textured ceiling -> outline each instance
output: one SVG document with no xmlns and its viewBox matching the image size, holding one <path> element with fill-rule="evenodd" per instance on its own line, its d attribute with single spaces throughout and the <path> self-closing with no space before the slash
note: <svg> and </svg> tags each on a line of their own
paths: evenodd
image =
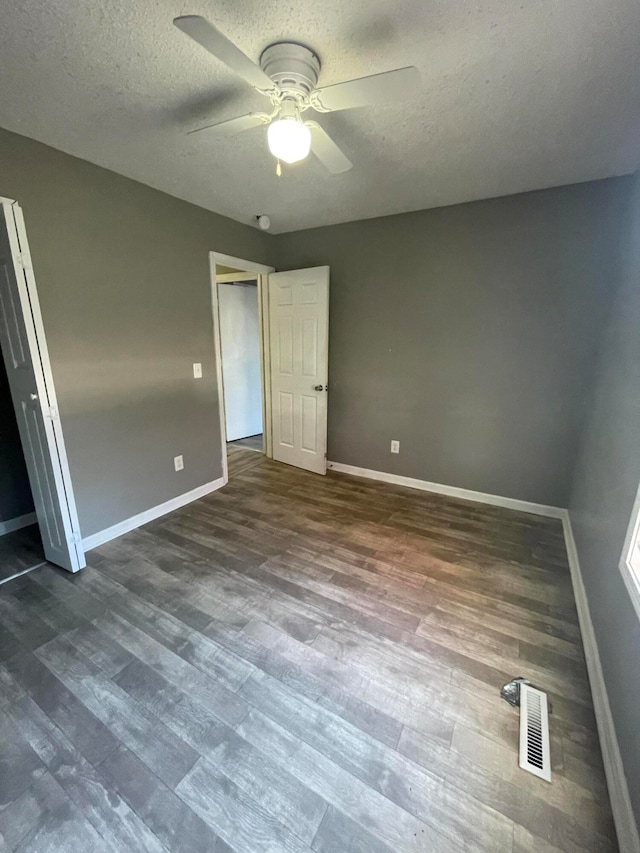
<svg viewBox="0 0 640 853">
<path fill-rule="evenodd" d="M 632 172 L 640 162 L 640 5 L 638 0 L 284 0 L 162 0 L 11 0 L 3 5 L 0 32 L 0 125 L 247 224 L 262 212 L 270 215 L 274 233 L 461 202 Z M 171 25 L 172 17 L 186 13 L 206 16 L 256 61 L 267 44 L 287 38 L 311 45 L 322 59 L 321 86 L 414 63 L 421 71 L 423 87 L 417 102 L 355 110 L 318 117 L 355 164 L 350 172 L 330 177 L 314 158 L 290 168 L 278 180 L 263 127 L 226 141 L 185 134 L 191 128 L 266 107 L 269 103 Z"/>
</svg>

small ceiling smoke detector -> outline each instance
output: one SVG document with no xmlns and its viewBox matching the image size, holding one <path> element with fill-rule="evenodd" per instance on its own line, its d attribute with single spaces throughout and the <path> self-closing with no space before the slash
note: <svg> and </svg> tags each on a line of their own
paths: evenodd
<svg viewBox="0 0 640 853">
<path fill-rule="evenodd" d="M 271 223 L 270 218 L 266 215 L 262 214 L 256 216 L 258 226 L 261 230 L 265 231 L 269 230 Z"/>
</svg>

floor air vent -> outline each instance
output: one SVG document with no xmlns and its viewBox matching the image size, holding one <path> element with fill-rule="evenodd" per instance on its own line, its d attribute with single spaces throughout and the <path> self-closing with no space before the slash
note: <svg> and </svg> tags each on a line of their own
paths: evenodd
<svg viewBox="0 0 640 853">
<path fill-rule="evenodd" d="M 551 783 L 550 755 L 547 694 L 523 683 L 520 687 L 520 767 Z"/>
</svg>

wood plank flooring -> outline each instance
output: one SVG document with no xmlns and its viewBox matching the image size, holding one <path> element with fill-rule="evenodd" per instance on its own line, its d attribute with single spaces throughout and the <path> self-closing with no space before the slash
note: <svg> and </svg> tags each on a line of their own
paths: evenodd
<svg viewBox="0 0 640 853">
<path fill-rule="evenodd" d="M 240 446 L 234 443 L 227 444 L 227 459 L 229 475 L 230 479 L 234 479 L 237 474 L 262 463 L 265 459 L 264 455 L 256 450 Z"/>
<path fill-rule="evenodd" d="M 227 443 L 229 448 L 245 448 L 254 450 L 258 452 L 264 452 L 263 441 L 263 434 L 255 434 L 257 435 L 250 436 Z"/>
<path fill-rule="evenodd" d="M 246 450 L 237 452 L 230 482 L 224 489 L 89 553 L 87 569 L 74 576 L 47 566 L 0 587 L 0 830 L 6 849 L 24 851 L 208 851 L 246 853 L 452 853 L 548 853 L 617 850 L 560 524 L 556 521 L 335 474 L 323 478 L 284 466 Z M 501 684 L 522 674 L 550 693 L 553 781 L 551 785 L 517 768 L 518 712 L 498 697 Z"/>
</svg>

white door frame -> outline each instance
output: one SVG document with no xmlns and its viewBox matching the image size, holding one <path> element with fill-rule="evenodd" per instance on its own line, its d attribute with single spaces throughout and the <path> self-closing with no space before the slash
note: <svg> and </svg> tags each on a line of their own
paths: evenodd
<svg viewBox="0 0 640 853">
<path fill-rule="evenodd" d="M 219 312 L 217 281 L 245 280 L 257 280 L 260 341 L 264 449 L 266 457 L 272 458 L 271 402 L 270 373 L 270 343 L 267 275 L 276 271 L 274 267 L 235 257 L 212 250 L 209 254 L 210 262 L 211 294 L 212 304 L 214 347 L 215 351 L 221 443 L 221 455 L 224 484 L 228 483 L 228 475 L 226 425 Z M 242 271 L 246 276 L 234 273 L 216 276 L 216 265 L 231 267 Z"/>
<path fill-rule="evenodd" d="M 69 516 L 65 521 L 65 532 L 77 558 L 78 568 L 83 568 L 86 564 L 65 444 L 60 420 L 54 381 L 49 356 L 45 330 L 42 318 L 23 214 L 19 204 L 11 199 L 0 196 L 0 203 L 5 210 L 11 248 L 14 259 L 25 272 L 26 297 L 30 310 L 26 308 L 24 299 L 20 300 L 39 400 L 43 411 L 45 429 L 49 440 L 49 448 L 55 446 L 57 450 L 52 466 L 59 493 L 65 495 Z M 11 220 L 15 225 L 15 234 L 11 228 Z"/>
</svg>

